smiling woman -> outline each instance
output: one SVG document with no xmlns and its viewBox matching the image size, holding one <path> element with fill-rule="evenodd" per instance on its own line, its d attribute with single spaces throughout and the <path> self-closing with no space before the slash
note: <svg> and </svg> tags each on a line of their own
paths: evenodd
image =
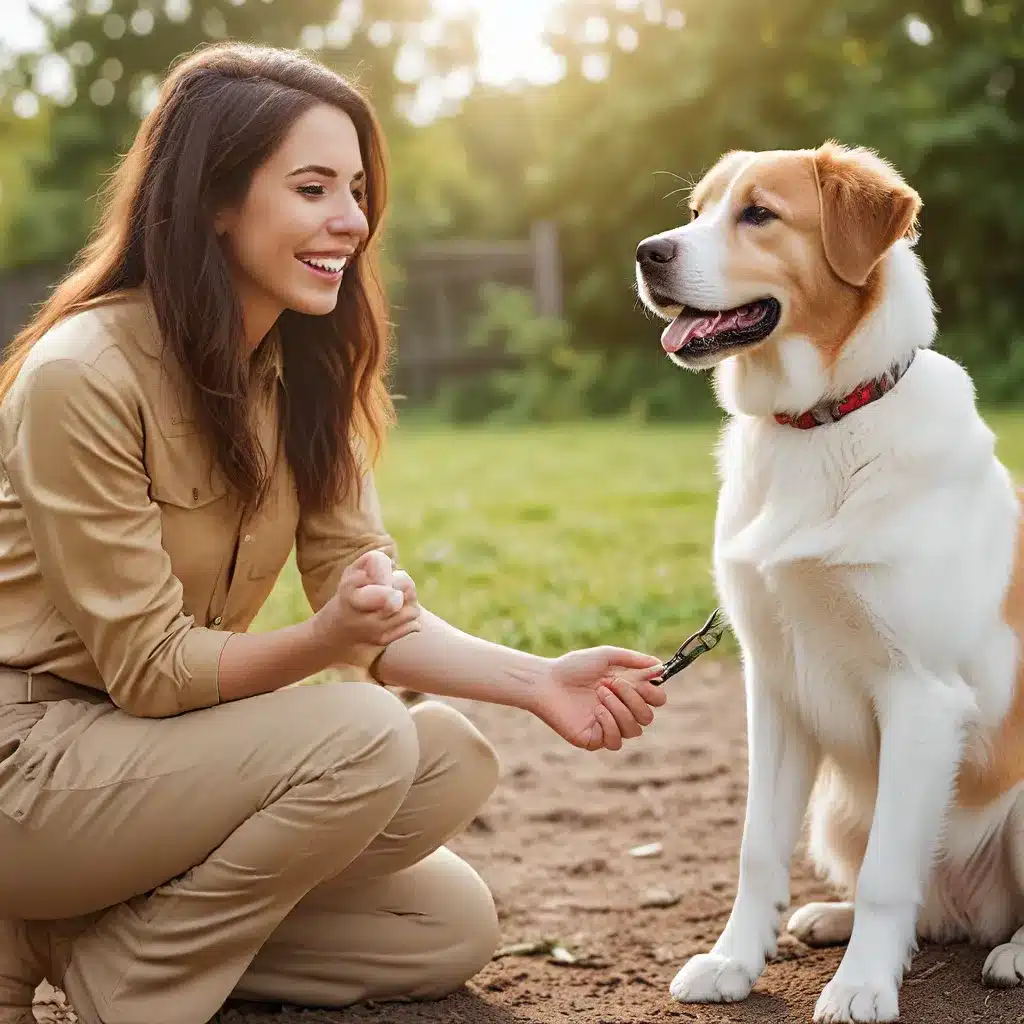
<svg viewBox="0 0 1024 1024">
<path fill-rule="evenodd" d="M 347 263 L 366 242 L 370 231 L 366 216 L 367 174 L 363 167 L 359 134 L 350 116 L 335 107 L 322 104 L 311 107 L 297 119 L 279 147 L 255 172 L 243 200 L 219 210 L 214 220 L 217 235 L 227 242 L 235 291 L 241 300 L 248 351 L 254 351 L 285 309 L 316 316 L 333 313 L 339 299 L 339 288 Z M 318 153 L 325 162 L 312 164 L 303 161 L 309 153 Z"/>
<path fill-rule="evenodd" d="M 385 384 L 388 325 L 374 245 L 387 197 L 382 137 L 370 105 L 343 77 L 294 52 L 230 43 L 199 50 L 173 69 L 110 186 L 99 231 L 73 270 L 11 348 L 0 374 L 0 806 L 0 1022 L 30 1024 L 32 992 L 44 976 L 64 989 L 83 1024 L 122 1020 L 191 1024 L 212 1018 L 228 996 L 320 1006 L 446 995 L 490 961 L 498 939 L 494 902 L 479 875 L 444 845 L 473 819 L 499 779 L 494 749 L 461 712 L 433 700 L 408 708 L 384 687 L 515 706 L 534 714 L 575 747 L 615 749 L 640 736 L 666 695 L 651 683 L 661 664 L 640 652 L 602 645 L 547 659 L 470 636 L 423 609 L 382 519 L 374 482 L 374 456 L 392 412 Z M 303 622 L 255 634 L 250 628 L 292 553 L 313 614 Z M 345 681 L 293 687 L 332 667 Z"/>
</svg>

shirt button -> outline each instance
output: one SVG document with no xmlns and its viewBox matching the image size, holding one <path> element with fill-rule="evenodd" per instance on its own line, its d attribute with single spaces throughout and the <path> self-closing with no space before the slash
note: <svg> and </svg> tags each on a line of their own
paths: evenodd
<svg viewBox="0 0 1024 1024">
<path fill-rule="evenodd" d="M 247 534 L 244 536 L 243 543 L 247 543 L 251 542 L 252 538 L 252 534 Z"/>
<path fill-rule="evenodd" d="M 222 621 L 222 617 L 221 616 L 217 616 L 217 617 L 213 619 L 213 624 L 214 626 L 218 626 L 220 625 Z"/>
</svg>

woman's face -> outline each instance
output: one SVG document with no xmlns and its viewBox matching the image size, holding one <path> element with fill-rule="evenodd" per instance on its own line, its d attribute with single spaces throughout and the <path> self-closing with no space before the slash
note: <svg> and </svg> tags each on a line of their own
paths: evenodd
<svg viewBox="0 0 1024 1024">
<path fill-rule="evenodd" d="M 260 325 L 260 336 L 285 308 L 313 315 L 329 314 L 335 307 L 347 263 L 369 235 L 365 207 L 365 176 L 356 128 L 347 114 L 323 103 L 308 110 L 293 125 L 281 145 L 256 171 L 242 205 L 218 212 L 215 226 L 227 249 L 239 295 L 248 320 Z"/>
</svg>

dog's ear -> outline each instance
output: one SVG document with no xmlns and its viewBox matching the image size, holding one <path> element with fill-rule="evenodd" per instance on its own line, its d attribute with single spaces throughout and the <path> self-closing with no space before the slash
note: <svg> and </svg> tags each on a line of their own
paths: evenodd
<svg viewBox="0 0 1024 1024">
<path fill-rule="evenodd" d="M 812 154 L 820 202 L 821 231 L 825 255 L 832 269 L 843 281 L 858 287 L 863 286 L 878 263 L 896 241 L 906 236 L 915 237 L 917 218 L 922 204 L 918 193 L 905 183 L 892 166 L 872 152 L 864 148 L 849 149 L 830 141 Z"/>
</svg>

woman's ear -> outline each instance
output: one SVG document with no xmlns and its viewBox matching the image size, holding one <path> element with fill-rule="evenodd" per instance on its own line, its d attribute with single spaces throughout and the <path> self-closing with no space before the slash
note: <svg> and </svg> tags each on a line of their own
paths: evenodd
<svg viewBox="0 0 1024 1024">
<path fill-rule="evenodd" d="M 237 217 L 237 212 L 229 207 L 225 207 L 217 211 L 214 216 L 214 226 L 215 232 L 218 237 L 222 237 L 232 228 Z"/>
</svg>

